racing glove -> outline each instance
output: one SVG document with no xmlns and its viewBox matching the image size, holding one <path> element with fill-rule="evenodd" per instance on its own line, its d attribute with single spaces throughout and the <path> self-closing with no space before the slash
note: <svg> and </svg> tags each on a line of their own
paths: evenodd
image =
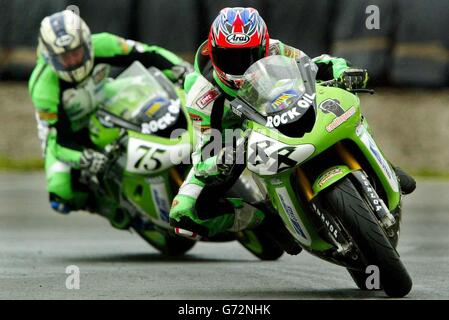
<svg viewBox="0 0 449 320">
<path fill-rule="evenodd" d="M 183 62 L 183 63 L 173 66 L 171 70 L 175 79 L 175 82 L 179 84 L 182 87 L 184 83 L 186 76 L 190 73 L 194 71 L 194 70 L 193 66 L 189 63 L 187 62 Z"/>
<path fill-rule="evenodd" d="M 348 90 L 365 88 L 367 84 L 368 80 L 368 74 L 367 70 L 363 69 L 347 68 L 338 79 L 338 84 Z"/>
<path fill-rule="evenodd" d="M 104 167 L 106 163 L 107 157 L 101 153 L 93 150 L 91 149 L 85 149 L 82 154 L 80 160 L 80 168 L 84 171 L 88 173 L 93 176 L 95 176 L 104 169 Z"/>
</svg>

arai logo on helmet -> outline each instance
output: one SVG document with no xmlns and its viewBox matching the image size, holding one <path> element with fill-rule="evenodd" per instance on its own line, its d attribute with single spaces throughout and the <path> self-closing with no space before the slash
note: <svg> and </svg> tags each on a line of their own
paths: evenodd
<svg viewBox="0 0 449 320">
<path fill-rule="evenodd" d="M 70 45 L 74 39 L 75 38 L 71 35 L 69 34 L 65 34 L 60 36 L 55 40 L 55 42 L 56 46 L 60 47 L 64 47 Z"/>
<path fill-rule="evenodd" d="M 235 34 L 231 34 L 226 37 L 227 42 L 233 44 L 244 44 L 248 42 L 249 42 L 250 38 L 248 35 L 241 33 L 233 33 Z"/>
</svg>

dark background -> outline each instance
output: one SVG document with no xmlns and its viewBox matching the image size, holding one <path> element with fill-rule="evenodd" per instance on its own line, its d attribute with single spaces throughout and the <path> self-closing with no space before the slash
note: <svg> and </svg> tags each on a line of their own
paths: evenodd
<svg viewBox="0 0 449 320">
<path fill-rule="evenodd" d="M 44 16 L 64 9 L 69 5 L 76 5 L 93 32 L 107 31 L 129 38 L 165 47 L 191 60 L 196 48 L 207 36 L 208 28 L 220 9 L 226 6 L 251 6 L 257 8 L 269 26 L 270 36 L 301 49 L 311 56 L 328 53 L 346 58 L 356 66 L 367 68 L 370 73 L 372 84 L 383 85 L 427 87 L 449 87 L 449 0 L 255 0 L 251 1 L 187 0 L 110 0 L 106 1 L 70 0 L 0 0 L 0 80 L 26 80 L 33 65 L 39 25 Z M 364 12 L 368 5 L 377 5 L 380 9 L 380 30 L 369 30 L 364 26 L 369 14 Z"/>
</svg>

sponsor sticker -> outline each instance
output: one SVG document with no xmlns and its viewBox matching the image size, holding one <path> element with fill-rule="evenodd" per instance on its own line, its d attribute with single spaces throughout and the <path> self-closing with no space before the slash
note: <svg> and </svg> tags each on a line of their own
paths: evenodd
<svg viewBox="0 0 449 320">
<path fill-rule="evenodd" d="M 231 34 L 226 37 L 226 41 L 231 44 L 245 44 L 249 42 L 250 41 L 250 37 L 248 35 L 241 33 L 234 33 L 232 34 Z"/>
<path fill-rule="evenodd" d="M 290 198 L 286 189 L 284 188 L 277 188 L 276 191 L 282 206 L 287 214 L 292 227 L 297 235 L 297 239 L 304 244 L 309 245 L 311 241 L 298 215 Z"/>
<path fill-rule="evenodd" d="M 192 121 L 196 122 L 200 122 L 202 121 L 202 117 L 198 115 L 191 113 L 189 113 L 189 116 Z"/>
<path fill-rule="evenodd" d="M 204 108 L 220 96 L 220 92 L 215 88 L 213 88 L 205 93 L 202 97 L 198 99 L 197 103 L 196 103 L 198 107 L 199 107 L 202 109 Z"/>
<path fill-rule="evenodd" d="M 157 119 L 151 120 L 147 122 L 141 124 L 141 132 L 145 134 L 150 134 L 160 130 L 163 130 L 175 123 L 175 122 L 180 111 L 179 109 L 179 105 L 175 103 L 170 104 L 168 100 L 161 98 L 156 98 L 150 102 L 144 114 L 151 119 L 163 106 L 167 106 L 168 103 L 169 105 L 166 113 L 160 116 L 157 116 Z"/>
<path fill-rule="evenodd" d="M 300 50 L 297 49 L 289 46 L 285 45 L 285 49 L 284 50 L 285 56 L 292 58 L 297 59 L 300 57 Z"/>
<path fill-rule="evenodd" d="M 326 126 L 326 129 L 329 133 L 336 129 L 338 127 L 345 122 L 351 117 L 355 114 L 356 110 L 355 107 L 352 107 L 349 109 L 340 116 L 334 119 L 330 124 Z"/>
<path fill-rule="evenodd" d="M 339 100 L 335 99 L 325 99 L 319 106 L 320 109 L 326 114 L 331 113 L 338 117 L 344 114 L 345 110 L 341 107 Z"/>
<path fill-rule="evenodd" d="M 159 217 L 164 221 L 167 222 L 169 221 L 170 203 L 164 181 L 159 179 L 148 179 L 156 211 L 159 213 Z"/>
<path fill-rule="evenodd" d="M 304 114 L 302 109 L 307 109 L 314 102 L 315 94 L 312 95 L 306 94 L 297 102 L 296 106 L 279 114 L 272 116 L 267 116 L 266 126 L 271 128 L 275 127 L 279 127 L 281 125 L 296 121 L 300 117 Z M 285 101 L 284 99 L 281 103 Z"/>
<path fill-rule="evenodd" d="M 242 104 L 241 106 L 240 104 L 236 106 L 232 105 L 232 112 L 238 116 L 238 117 L 242 117 L 242 111 L 239 110 L 242 109 Z"/>
<path fill-rule="evenodd" d="M 271 108 L 274 110 L 281 110 L 287 108 L 292 101 L 293 100 L 299 97 L 298 93 L 293 90 L 289 90 L 283 93 L 282 93 L 275 98 L 271 103 Z"/>
<path fill-rule="evenodd" d="M 318 183 L 318 185 L 320 188 L 331 179 L 337 175 L 342 174 L 343 172 L 340 168 L 336 168 L 327 172 L 323 175 Z"/>
</svg>

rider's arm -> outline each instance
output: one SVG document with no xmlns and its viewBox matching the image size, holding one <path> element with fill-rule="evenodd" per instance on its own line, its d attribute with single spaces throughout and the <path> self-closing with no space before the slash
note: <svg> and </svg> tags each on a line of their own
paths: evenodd
<svg viewBox="0 0 449 320">
<path fill-rule="evenodd" d="M 342 58 L 334 57 L 324 54 L 313 59 L 318 68 L 317 79 L 323 81 L 340 78 L 344 71 L 350 68 L 350 65 L 348 61 Z M 270 50 L 271 54 L 278 54 L 286 56 L 292 58 L 297 59 L 306 54 L 298 49 L 283 43 L 278 40 L 272 40 L 270 46 Z"/>
<path fill-rule="evenodd" d="M 33 72 L 29 81 L 29 91 L 36 110 L 36 117 L 38 124 L 38 133 L 42 144 L 44 155 L 48 156 L 47 150 L 59 160 L 66 163 L 75 168 L 79 168 L 81 153 L 81 147 L 67 139 L 70 135 L 70 124 L 64 122 L 64 118 L 60 118 L 60 93 L 59 80 L 57 76 L 43 60 L 39 60 L 37 65 Z"/>
<path fill-rule="evenodd" d="M 185 76 L 186 73 L 192 70 L 190 64 L 168 50 L 158 46 L 145 44 L 131 40 L 127 40 L 115 35 L 108 33 L 92 34 L 92 40 L 97 63 L 105 62 L 114 66 L 125 67 L 129 66 L 132 62 L 137 61 L 141 62 L 146 68 L 153 66 L 163 71 L 166 76 L 172 81 L 176 81 Z"/>
<path fill-rule="evenodd" d="M 350 63 L 346 60 L 342 58 L 335 57 L 325 54 L 323 54 L 313 59 L 313 60 L 318 67 L 317 79 L 325 81 L 334 79 L 338 79 L 342 76 L 343 72 L 350 68 Z"/>
<path fill-rule="evenodd" d="M 206 178 L 212 176 L 216 176 L 220 174 L 217 164 L 218 155 L 212 154 L 212 149 L 207 147 L 212 143 L 217 143 L 212 134 L 212 129 L 218 129 L 216 124 L 221 122 L 221 116 L 217 111 L 221 108 L 214 108 L 215 105 L 222 103 L 222 97 L 217 96 L 218 92 L 209 82 L 198 73 L 195 72 L 188 75 L 185 82 L 184 87 L 187 97 L 187 109 L 191 118 L 197 139 L 197 143 L 192 154 L 192 159 L 195 175 L 197 178 Z M 221 137 L 214 137 L 218 139 L 221 147 Z M 203 152 L 209 149 L 209 152 Z"/>
</svg>

